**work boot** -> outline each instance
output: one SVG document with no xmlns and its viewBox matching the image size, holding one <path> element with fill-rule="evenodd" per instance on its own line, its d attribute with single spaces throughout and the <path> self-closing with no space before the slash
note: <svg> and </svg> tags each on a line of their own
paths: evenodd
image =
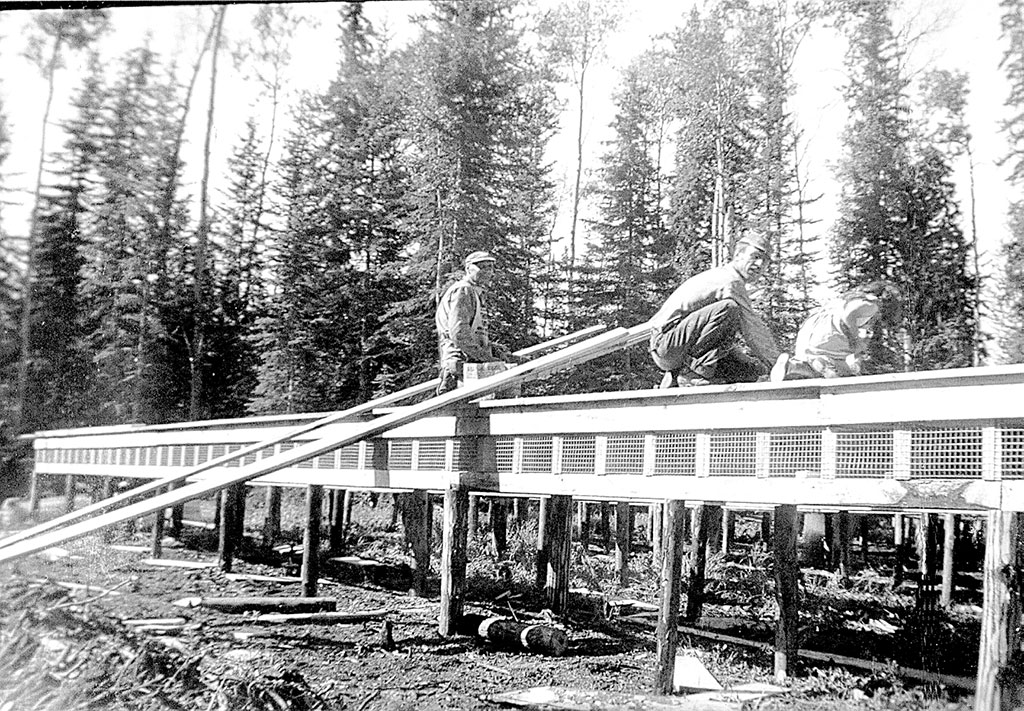
<svg viewBox="0 0 1024 711">
<path fill-rule="evenodd" d="M 438 396 L 451 391 L 458 387 L 458 380 L 457 375 L 453 372 L 446 370 L 441 373 L 439 384 L 436 389 L 436 394 Z"/>
<path fill-rule="evenodd" d="M 658 389 L 668 389 L 676 386 L 677 382 L 677 377 L 674 371 L 665 371 L 662 379 L 658 386 Z"/>
</svg>

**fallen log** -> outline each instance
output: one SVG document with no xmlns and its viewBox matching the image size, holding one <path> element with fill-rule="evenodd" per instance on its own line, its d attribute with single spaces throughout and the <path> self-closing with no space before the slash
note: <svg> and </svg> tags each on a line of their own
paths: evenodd
<svg viewBox="0 0 1024 711">
<path fill-rule="evenodd" d="M 289 613 L 271 613 L 258 615 L 255 619 L 255 623 L 272 624 L 317 624 L 324 625 L 357 623 L 382 619 L 387 613 L 386 609 L 373 610 L 357 612 L 335 612 Z"/>
<path fill-rule="evenodd" d="M 306 613 L 323 612 L 332 612 L 336 610 L 337 600 L 333 598 L 313 597 L 241 597 L 217 598 L 193 597 L 175 601 L 175 605 L 186 607 L 201 607 L 231 613 L 257 612 L 261 613 L 278 612 Z"/>
<path fill-rule="evenodd" d="M 562 656 L 568 648 L 568 638 L 564 631 L 547 625 L 518 622 L 509 618 L 488 616 L 476 614 L 462 615 L 456 627 L 457 633 L 469 636 L 476 636 L 487 641 L 500 648 L 522 651 L 528 651 L 551 656 Z"/>
<path fill-rule="evenodd" d="M 694 699 L 684 696 L 660 696 L 651 694 L 551 687 L 535 687 L 490 695 L 482 697 L 484 701 L 502 706 L 541 711 L 600 711 L 638 709 L 650 711 L 739 711 L 743 705 L 740 701 L 733 702 L 713 700 L 705 698 Z"/>
</svg>

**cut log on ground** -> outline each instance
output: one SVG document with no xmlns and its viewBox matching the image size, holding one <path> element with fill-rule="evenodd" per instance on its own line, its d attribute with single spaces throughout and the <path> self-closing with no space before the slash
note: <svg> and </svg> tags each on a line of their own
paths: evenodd
<svg viewBox="0 0 1024 711">
<path fill-rule="evenodd" d="M 535 687 L 528 689 L 517 690 L 482 697 L 485 701 L 502 706 L 541 711 L 623 711 L 634 709 L 644 709 L 648 711 L 740 711 L 743 702 L 715 701 L 704 698 L 695 700 L 685 696 L 677 697 L 635 693 L 548 687 Z"/>
<path fill-rule="evenodd" d="M 382 619 L 387 613 L 386 608 L 368 611 L 356 612 L 324 612 L 302 613 L 270 613 L 258 615 L 253 621 L 264 624 L 301 624 L 320 625 L 349 624 Z"/>
<path fill-rule="evenodd" d="M 551 656 L 562 656 L 568 648 L 568 638 L 564 631 L 547 625 L 519 622 L 509 618 L 496 617 L 474 614 L 462 615 L 457 627 L 458 633 L 478 637 L 487 641 L 499 648 L 513 650 L 523 650 Z"/>
<path fill-rule="evenodd" d="M 325 612 L 336 612 L 337 602 L 336 598 L 315 597 L 247 597 L 211 598 L 195 597 L 176 601 L 175 604 L 186 607 L 202 607 L 232 613 L 258 612 L 262 613 L 277 612 L 304 613 Z"/>
</svg>

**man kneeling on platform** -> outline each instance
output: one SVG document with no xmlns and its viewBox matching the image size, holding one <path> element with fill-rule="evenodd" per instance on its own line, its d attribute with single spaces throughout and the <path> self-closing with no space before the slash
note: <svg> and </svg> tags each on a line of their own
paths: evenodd
<svg viewBox="0 0 1024 711">
<path fill-rule="evenodd" d="M 754 382 L 767 373 L 779 354 L 774 338 L 762 319 L 753 309 L 745 286 L 758 278 L 767 256 L 767 237 L 743 237 L 735 246 L 733 257 L 729 263 L 700 273 L 683 282 L 667 299 L 651 321 L 650 351 L 653 361 L 664 373 L 660 387 L 743 382 Z M 741 334 L 752 355 L 743 351 L 737 341 L 737 334 Z"/>
<path fill-rule="evenodd" d="M 517 358 L 503 345 L 490 341 L 488 330 L 487 290 L 493 279 L 496 258 L 489 253 L 484 251 L 474 251 L 464 259 L 465 271 L 463 278 L 449 286 L 440 299 L 435 314 L 435 323 L 439 339 L 440 364 L 439 368 L 440 382 L 435 392 L 439 395 L 458 387 L 465 363 L 506 362 L 518 362 Z"/>
<path fill-rule="evenodd" d="M 901 293 L 894 284 L 883 280 L 876 280 L 844 294 L 833 302 L 815 309 L 802 324 L 796 337 L 794 354 L 782 353 L 773 367 L 770 378 L 772 382 L 801 379 L 849 377 L 862 374 L 867 343 L 861 332 L 877 326 L 891 328 L 898 325 L 901 312 Z"/>
</svg>

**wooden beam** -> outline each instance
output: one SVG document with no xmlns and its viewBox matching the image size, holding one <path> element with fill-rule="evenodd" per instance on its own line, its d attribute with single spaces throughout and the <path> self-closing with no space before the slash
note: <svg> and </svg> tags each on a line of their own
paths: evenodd
<svg viewBox="0 0 1024 711">
<path fill-rule="evenodd" d="M 798 649 L 799 619 L 799 570 L 797 546 L 797 514 L 796 507 L 792 505 L 784 505 L 775 508 L 773 541 L 776 597 L 778 603 L 779 613 L 776 627 L 774 661 L 775 682 L 783 682 L 792 672 Z"/>
<path fill-rule="evenodd" d="M 53 526 L 31 528 L 17 536 L 17 543 L 6 538 L 0 550 L 0 562 L 8 561 L 96 531 L 129 518 L 149 514 L 156 510 L 218 491 L 228 486 L 283 469 L 304 460 L 380 434 L 432 413 L 496 392 L 512 385 L 543 377 L 562 368 L 572 367 L 642 341 L 649 329 L 645 323 L 630 329 L 618 328 L 562 350 L 513 367 L 508 370 L 366 423 L 355 425 L 344 433 L 311 441 L 266 459 L 216 474 L 175 491 L 160 495 L 53 530 Z M 356 410 L 367 411 L 374 408 L 368 404 L 317 421 L 316 428 L 350 415 Z M 155 491 L 160 487 L 180 480 L 186 473 L 147 484 L 135 490 Z M 268 443 L 260 443 L 253 451 L 263 448 Z M 310 425 L 300 429 L 304 432 L 315 427 Z"/>
<path fill-rule="evenodd" d="M 629 560 L 631 548 L 632 527 L 631 507 L 629 501 L 620 501 L 616 503 L 615 514 L 615 564 L 617 575 L 620 585 L 624 586 L 628 584 L 629 578 Z"/>
<path fill-rule="evenodd" d="M 281 529 L 281 488 L 276 486 L 266 487 L 265 498 L 265 515 L 262 536 L 262 545 L 266 548 L 272 548 L 275 542 L 280 535 Z"/>
<path fill-rule="evenodd" d="M 419 597 L 426 597 L 429 593 L 429 579 L 431 556 L 432 511 L 428 491 L 418 490 L 412 492 L 401 494 L 400 500 L 404 537 L 412 549 L 414 562 L 413 593 Z"/>
<path fill-rule="evenodd" d="M 1022 689 L 1017 673 L 1004 673 L 1018 649 L 1018 628 L 1022 611 L 1020 580 L 1022 560 L 1021 531 L 1022 514 L 992 510 L 987 514 L 985 557 L 983 576 L 983 605 L 977 681 L 974 707 L 975 711 L 1005 711 L 1012 708 L 1019 708 Z"/>
<path fill-rule="evenodd" d="M 566 611 L 568 599 L 572 524 L 572 497 L 564 495 L 550 497 L 547 510 L 545 540 L 547 547 L 547 570 L 545 578 L 545 597 L 548 607 L 558 615 Z"/>
<path fill-rule="evenodd" d="M 667 695 L 673 693 L 675 661 L 678 643 L 678 622 L 680 606 L 682 558 L 685 540 L 684 533 L 686 511 L 685 502 L 678 500 L 669 500 L 665 506 L 665 547 L 661 568 L 661 599 L 656 637 L 657 645 L 654 687 L 655 693 Z"/>
<path fill-rule="evenodd" d="M 721 506 L 701 504 L 693 508 L 691 534 L 686 608 L 685 619 L 691 622 L 698 621 L 702 614 L 704 595 L 705 574 L 709 537 L 714 527 L 721 521 Z M 666 544 L 665 556 L 671 553 Z"/>
<path fill-rule="evenodd" d="M 444 494 L 444 519 L 441 562 L 441 595 L 439 621 L 439 634 L 446 637 L 457 634 L 458 625 L 463 612 L 466 577 L 469 500 L 468 489 L 459 481 L 454 481 Z"/>
<path fill-rule="evenodd" d="M 943 515 L 943 551 L 942 576 L 940 604 L 947 609 L 952 603 L 954 588 L 954 549 L 956 536 L 957 516 L 951 513 Z"/>
<path fill-rule="evenodd" d="M 317 485 L 309 485 L 306 491 L 306 519 L 303 543 L 303 551 L 301 571 L 303 597 L 315 597 L 317 593 L 317 583 L 319 576 L 319 559 L 321 536 L 321 531 L 323 487 Z"/>
</svg>

